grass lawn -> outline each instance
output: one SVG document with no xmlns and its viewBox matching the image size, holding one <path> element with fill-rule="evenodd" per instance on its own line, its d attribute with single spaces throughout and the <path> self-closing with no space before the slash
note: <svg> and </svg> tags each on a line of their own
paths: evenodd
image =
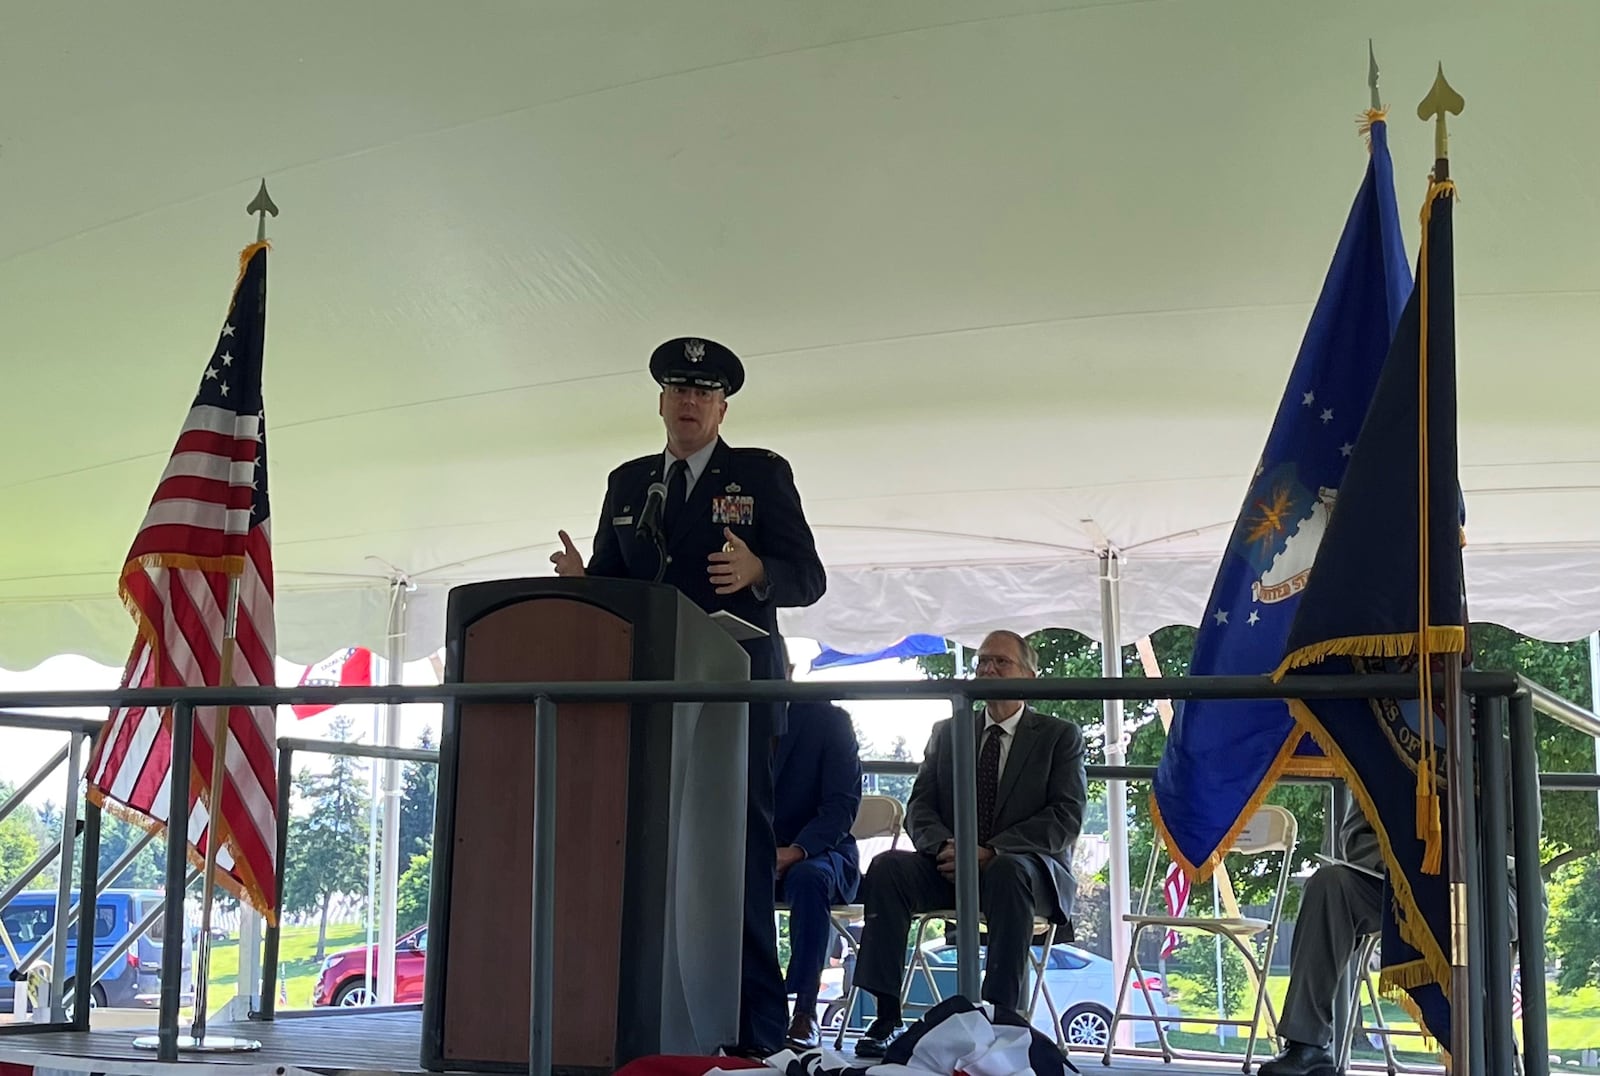
<svg viewBox="0 0 1600 1076">
<path fill-rule="evenodd" d="M 280 993 L 279 1006 L 288 1009 L 311 1008 L 311 995 L 319 969 L 315 955 L 318 930 L 316 926 L 284 927 L 280 940 L 280 962 L 287 1002 Z M 213 943 L 208 1008 L 213 1012 L 221 1008 L 237 991 L 239 956 L 237 937 Z M 329 925 L 326 954 L 330 955 L 341 950 L 361 947 L 366 941 L 365 927 L 359 924 Z"/>
<path fill-rule="evenodd" d="M 1575 1060 L 1583 1049 L 1600 1048 L 1600 987 L 1588 987 L 1569 994 L 1548 994 L 1549 1036 L 1552 1051 L 1561 1053 L 1564 1061 Z M 317 927 L 286 927 L 281 934 L 280 953 L 287 1002 L 279 1001 L 287 1009 L 308 1009 L 319 965 L 315 958 Z M 210 997 L 213 1012 L 236 993 L 238 966 L 238 941 L 232 939 L 213 944 Z M 1171 1037 L 1175 1048 L 1243 1054 L 1245 1040 L 1232 1036 L 1220 1048 L 1214 1028 L 1188 1023 Z M 365 941 L 365 928 L 359 924 L 329 925 L 326 953 L 360 947 Z M 1383 1001 L 1384 1021 L 1393 1028 L 1415 1029 L 1416 1025 L 1396 1003 Z M 1417 1050 L 1420 1040 L 1408 1037 L 1400 1039 L 1402 1057 L 1431 1062 L 1434 1055 Z M 1274 975 L 1268 978 L 1268 992 L 1275 1006 L 1280 1006 L 1287 986 L 1287 975 Z M 1173 985 L 1192 996 L 1194 984 L 1185 982 L 1182 976 L 1172 975 Z M 1248 1002 L 1232 1015 L 1239 1018 L 1249 1018 Z M 1192 1003 L 1181 1003 L 1184 1013 L 1201 1015 Z M 1377 1051 L 1357 1050 L 1356 1057 L 1378 1058 Z"/>
<path fill-rule="evenodd" d="M 1547 997 L 1549 1039 L 1552 1052 L 1561 1054 L 1563 1061 L 1575 1060 L 1584 1049 L 1600 1048 L 1600 987 L 1587 987 L 1569 994 L 1549 993 Z M 1175 1048 L 1243 1054 L 1245 1039 L 1231 1037 L 1219 1048 L 1216 1028 L 1198 1024 L 1185 1024 L 1172 1038 Z M 1398 1004 L 1383 999 L 1381 1003 L 1384 1022 L 1393 1029 L 1416 1030 L 1417 1025 Z M 1396 1053 L 1402 1060 L 1431 1061 L 1436 1055 L 1421 1050 L 1421 1040 L 1412 1035 L 1396 1039 Z M 1268 994 L 1275 1007 L 1280 1007 L 1287 987 L 1287 975 L 1273 975 L 1268 978 Z M 1377 1059 L 1382 1055 L 1376 1050 L 1357 1048 L 1356 1058 Z M 1246 1019 L 1251 1015 L 1248 1002 L 1231 1015 Z M 1197 1007 L 1180 1002 L 1184 1014 L 1200 1015 Z M 1186 986 L 1181 976 L 1172 976 L 1174 987 Z M 1242 1029 L 1229 1029 L 1230 1036 Z M 1371 1024 L 1369 1013 L 1364 1019 Z"/>
</svg>

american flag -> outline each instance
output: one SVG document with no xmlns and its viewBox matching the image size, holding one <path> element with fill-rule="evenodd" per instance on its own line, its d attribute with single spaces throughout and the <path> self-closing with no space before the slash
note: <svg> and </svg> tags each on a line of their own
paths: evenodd
<svg viewBox="0 0 1600 1076">
<path fill-rule="evenodd" d="M 1520 967 L 1514 967 L 1512 976 L 1511 997 L 1511 1014 L 1513 1019 L 1522 1019 L 1522 993 L 1520 977 Z"/>
<path fill-rule="evenodd" d="M 245 249 L 230 308 L 174 448 L 123 566 L 118 591 L 137 626 L 137 637 L 121 682 L 124 687 L 195 687 L 221 684 L 224 628 L 230 577 L 239 577 L 235 652 L 231 664 L 231 682 L 243 686 L 274 684 L 275 637 L 265 427 L 261 387 L 266 291 L 267 246 L 262 242 Z M 277 791 L 274 708 L 233 707 L 229 713 L 221 810 L 218 882 L 271 919 L 276 907 L 274 863 Z M 89 794 L 94 801 L 155 830 L 167 823 L 172 752 L 170 708 L 127 707 L 113 713 L 98 738 L 88 769 Z M 195 711 L 188 837 L 197 854 L 203 856 L 214 833 L 205 809 L 212 768 L 214 710 Z"/>
<path fill-rule="evenodd" d="M 1166 874 L 1163 887 L 1169 916 L 1180 917 L 1185 914 L 1190 894 L 1191 884 L 1189 879 L 1176 862 L 1170 864 Z M 1168 929 L 1160 955 L 1164 958 L 1173 955 L 1180 942 L 1180 938 L 1177 931 Z"/>
</svg>

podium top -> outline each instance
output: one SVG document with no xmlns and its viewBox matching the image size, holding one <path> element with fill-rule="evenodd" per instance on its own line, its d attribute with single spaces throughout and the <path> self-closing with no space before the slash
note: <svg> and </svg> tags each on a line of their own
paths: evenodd
<svg viewBox="0 0 1600 1076">
<path fill-rule="evenodd" d="M 768 637 L 769 633 L 763 629 L 725 610 L 720 610 L 709 614 L 709 618 L 716 623 L 736 642 L 743 642 L 748 640 Z"/>
</svg>

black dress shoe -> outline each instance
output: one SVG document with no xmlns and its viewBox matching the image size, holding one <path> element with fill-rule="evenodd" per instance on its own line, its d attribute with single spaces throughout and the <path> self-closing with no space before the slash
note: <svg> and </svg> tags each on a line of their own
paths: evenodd
<svg viewBox="0 0 1600 1076">
<path fill-rule="evenodd" d="M 814 1011 L 797 1011 L 786 1034 L 786 1045 L 797 1053 L 819 1048 L 821 1044 L 821 1033 L 819 1024 Z"/>
<path fill-rule="evenodd" d="M 1329 1048 L 1302 1043 L 1289 1042 L 1284 1050 L 1275 1058 L 1261 1064 L 1258 1070 L 1259 1076 L 1338 1076 L 1338 1071 L 1332 1054 Z"/>
<path fill-rule="evenodd" d="M 904 1033 L 904 1028 L 900 1023 L 877 1019 L 856 1042 L 854 1052 L 856 1057 L 866 1059 L 883 1059 L 889 1046 Z"/>
<path fill-rule="evenodd" d="M 745 1060 L 764 1061 L 779 1051 L 776 1047 L 771 1049 L 739 1043 L 722 1046 L 718 1048 L 718 1055 L 737 1058 Z"/>
</svg>

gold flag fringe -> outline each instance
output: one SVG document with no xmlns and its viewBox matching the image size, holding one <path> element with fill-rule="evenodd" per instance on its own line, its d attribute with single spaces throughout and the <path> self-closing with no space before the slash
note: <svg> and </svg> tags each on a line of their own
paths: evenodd
<svg viewBox="0 0 1600 1076">
<path fill-rule="evenodd" d="M 87 798 L 104 812 L 145 832 L 163 837 L 167 831 L 167 825 L 110 797 L 103 789 L 91 784 L 86 791 Z M 242 883 L 228 872 L 219 869 L 214 877 L 217 884 L 262 915 L 269 925 L 277 925 L 277 915 L 258 884 L 252 882 L 248 884 Z M 204 856 L 198 852 L 194 845 L 186 843 L 188 863 L 195 868 L 204 870 Z M 191 765 L 191 788 L 198 788 L 198 768 Z M 235 856 L 235 869 L 240 869 L 243 863 Z"/>
<path fill-rule="evenodd" d="M 1369 154 L 1372 150 L 1371 133 L 1374 124 L 1386 121 L 1387 113 L 1387 107 L 1379 109 L 1369 109 L 1360 114 L 1357 119 L 1358 133 L 1363 139 Z"/>
<path fill-rule="evenodd" d="M 1310 709 L 1301 700 L 1291 700 L 1290 707 L 1302 729 L 1314 739 L 1331 761 L 1371 823 L 1379 845 L 1394 898 L 1400 937 L 1420 953 L 1428 975 L 1424 979 L 1412 977 L 1409 985 L 1416 986 L 1435 982 L 1449 997 L 1452 971 L 1449 961 L 1429 929 L 1419 909 L 1408 879 L 1401 870 L 1386 831 L 1381 822 L 1370 795 L 1347 759 Z"/>
<path fill-rule="evenodd" d="M 1418 632 L 1355 636 L 1333 639 L 1299 648 L 1286 656 L 1270 677 L 1275 682 L 1280 682 L 1293 669 L 1311 666 L 1334 656 L 1376 658 L 1397 658 L 1409 656 L 1417 652 Z M 1456 653 L 1465 650 L 1465 630 L 1459 626 L 1434 626 L 1427 630 L 1427 650 L 1432 653 Z"/>
<path fill-rule="evenodd" d="M 1149 804 L 1154 824 L 1173 862 L 1195 883 L 1204 883 L 1222 863 L 1223 858 L 1282 776 L 1295 765 L 1294 752 L 1301 738 L 1301 731 L 1297 724 L 1294 731 L 1275 757 L 1268 771 L 1222 839 L 1213 854 L 1200 864 L 1192 864 L 1182 853 L 1171 835 L 1154 793 L 1150 794 Z"/>
</svg>

